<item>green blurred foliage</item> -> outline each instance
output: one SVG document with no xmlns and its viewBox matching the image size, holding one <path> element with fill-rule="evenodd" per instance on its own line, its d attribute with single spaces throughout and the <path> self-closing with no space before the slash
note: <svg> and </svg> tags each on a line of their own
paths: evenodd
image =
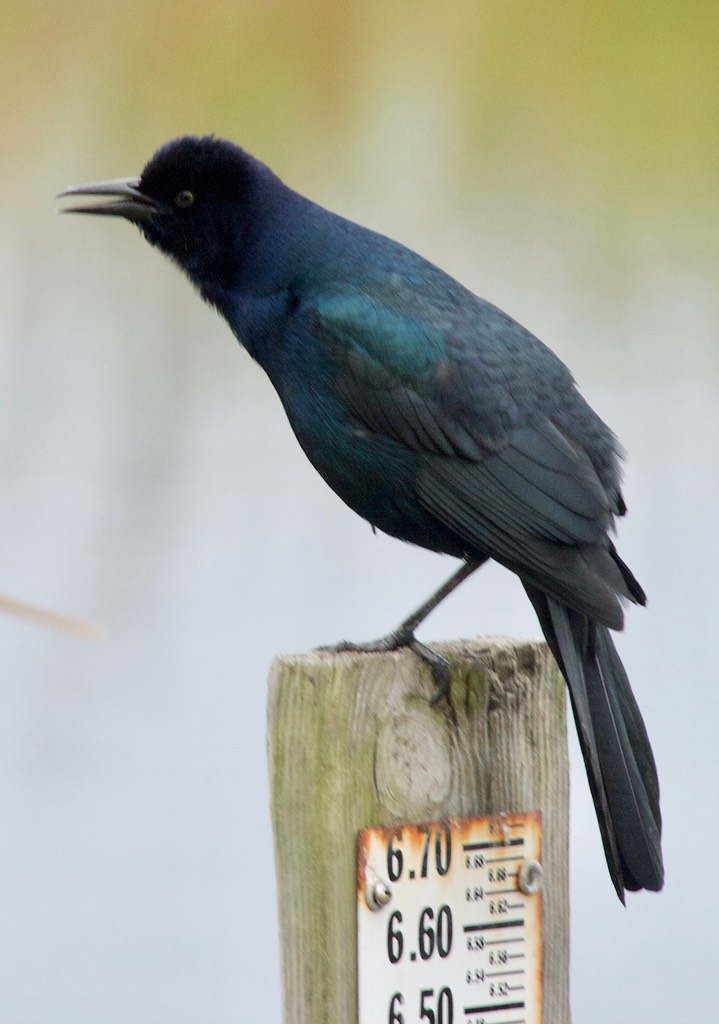
<svg viewBox="0 0 719 1024">
<path fill-rule="evenodd" d="M 87 176 L 87 151 L 102 155 L 97 174 L 134 172 L 162 140 L 180 133 L 213 131 L 236 139 L 302 183 L 335 164 L 351 179 L 367 153 L 401 148 L 409 131 L 417 152 L 451 161 L 458 189 L 470 191 L 485 182 L 510 179 L 521 187 L 568 187 L 636 202 L 672 197 L 681 202 L 714 202 L 719 156 L 717 133 L 719 6 L 705 1 L 680 4 L 509 0 L 368 0 L 358 3 L 334 3 L 329 0 L 201 0 L 104 3 L 76 0 L 30 2 L 7 4 L 0 13 L 0 73 L 4 150 L 1 175 L 29 174 L 46 155 Z"/>
</svg>

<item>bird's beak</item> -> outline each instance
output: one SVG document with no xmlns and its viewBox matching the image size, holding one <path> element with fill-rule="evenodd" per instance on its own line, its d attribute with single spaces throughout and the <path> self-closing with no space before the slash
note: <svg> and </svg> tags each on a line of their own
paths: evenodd
<svg viewBox="0 0 719 1024">
<path fill-rule="evenodd" d="M 140 178 L 131 177 L 71 187 L 61 192 L 57 198 L 76 196 L 109 197 L 107 201 L 102 201 L 65 207 L 59 212 L 67 212 L 119 216 L 136 223 L 150 221 L 160 209 L 160 205 L 139 190 Z"/>
</svg>

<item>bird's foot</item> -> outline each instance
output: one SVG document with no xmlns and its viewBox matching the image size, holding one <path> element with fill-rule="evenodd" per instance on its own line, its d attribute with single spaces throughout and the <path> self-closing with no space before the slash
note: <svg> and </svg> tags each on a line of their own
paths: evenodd
<svg viewBox="0 0 719 1024">
<path fill-rule="evenodd" d="M 432 707 L 450 694 L 451 672 L 448 661 L 429 647 L 416 639 L 414 632 L 434 608 L 485 561 L 487 557 L 481 557 L 463 562 L 446 583 L 441 587 L 396 629 L 388 635 L 377 640 L 364 643 L 341 642 L 337 645 L 321 647 L 317 650 L 341 652 L 380 653 L 409 648 L 429 667 L 437 687 L 437 691 L 431 701 Z"/>
<path fill-rule="evenodd" d="M 321 651 L 366 653 L 381 653 L 399 650 L 403 648 L 410 648 L 429 668 L 437 687 L 437 691 L 431 701 L 432 706 L 436 705 L 441 699 L 449 696 L 451 680 L 450 666 L 447 660 L 415 637 L 412 630 L 400 628 L 377 640 L 365 642 L 343 641 L 335 645 L 322 646 L 317 649 Z"/>
</svg>

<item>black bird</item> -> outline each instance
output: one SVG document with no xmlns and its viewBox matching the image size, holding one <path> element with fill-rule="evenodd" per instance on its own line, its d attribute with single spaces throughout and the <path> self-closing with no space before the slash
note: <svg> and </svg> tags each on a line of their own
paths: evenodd
<svg viewBox="0 0 719 1024">
<path fill-rule="evenodd" d="M 567 683 L 612 882 L 623 902 L 625 889 L 661 889 L 663 882 L 658 778 L 645 726 L 609 631 L 623 628 L 622 600 L 645 604 L 645 593 L 617 553 L 609 535 L 616 518 L 627 511 L 620 490 L 620 450 L 615 436 L 577 392 L 571 373 L 553 353 L 513 319 L 404 246 L 323 209 L 285 186 L 268 168 L 234 144 L 211 137 L 184 137 L 165 144 L 138 177 L 82 186 L 62 194 L 96 197 L 91 204 L 70 207 L 70 212 L 120 216 L 136 224 L 148 241 L 173 259 L 269 375 L 304 453 L 340 498 L 377 529 L 405 541 L 460 558 L 464 564 L 447 584 L 389 637 L 368 648 L 410 645 L 428 660 L 446 690 L 446 664 L 414 638 L 414 629 L 440 600 L 489 557 L 518 574 Z"/>
</svg>

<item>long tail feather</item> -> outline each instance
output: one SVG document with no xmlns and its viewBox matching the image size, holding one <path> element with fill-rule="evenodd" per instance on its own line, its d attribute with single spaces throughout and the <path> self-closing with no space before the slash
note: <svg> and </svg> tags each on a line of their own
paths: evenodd
<svg viewBox="0 0 719 1024">
<path fill-rule="evenodd" d="M 575 721 L 611 878 L 619 896 L 624 902 L 624 890 L 661 889 L 663 884 L 659 790 L 656 767 L 644 724 L 626 675 L 607 628 L 595 623 L 525 583 L 525 588 L 536 610 L 547 641 L 567 682 Z"/>
</svg>

